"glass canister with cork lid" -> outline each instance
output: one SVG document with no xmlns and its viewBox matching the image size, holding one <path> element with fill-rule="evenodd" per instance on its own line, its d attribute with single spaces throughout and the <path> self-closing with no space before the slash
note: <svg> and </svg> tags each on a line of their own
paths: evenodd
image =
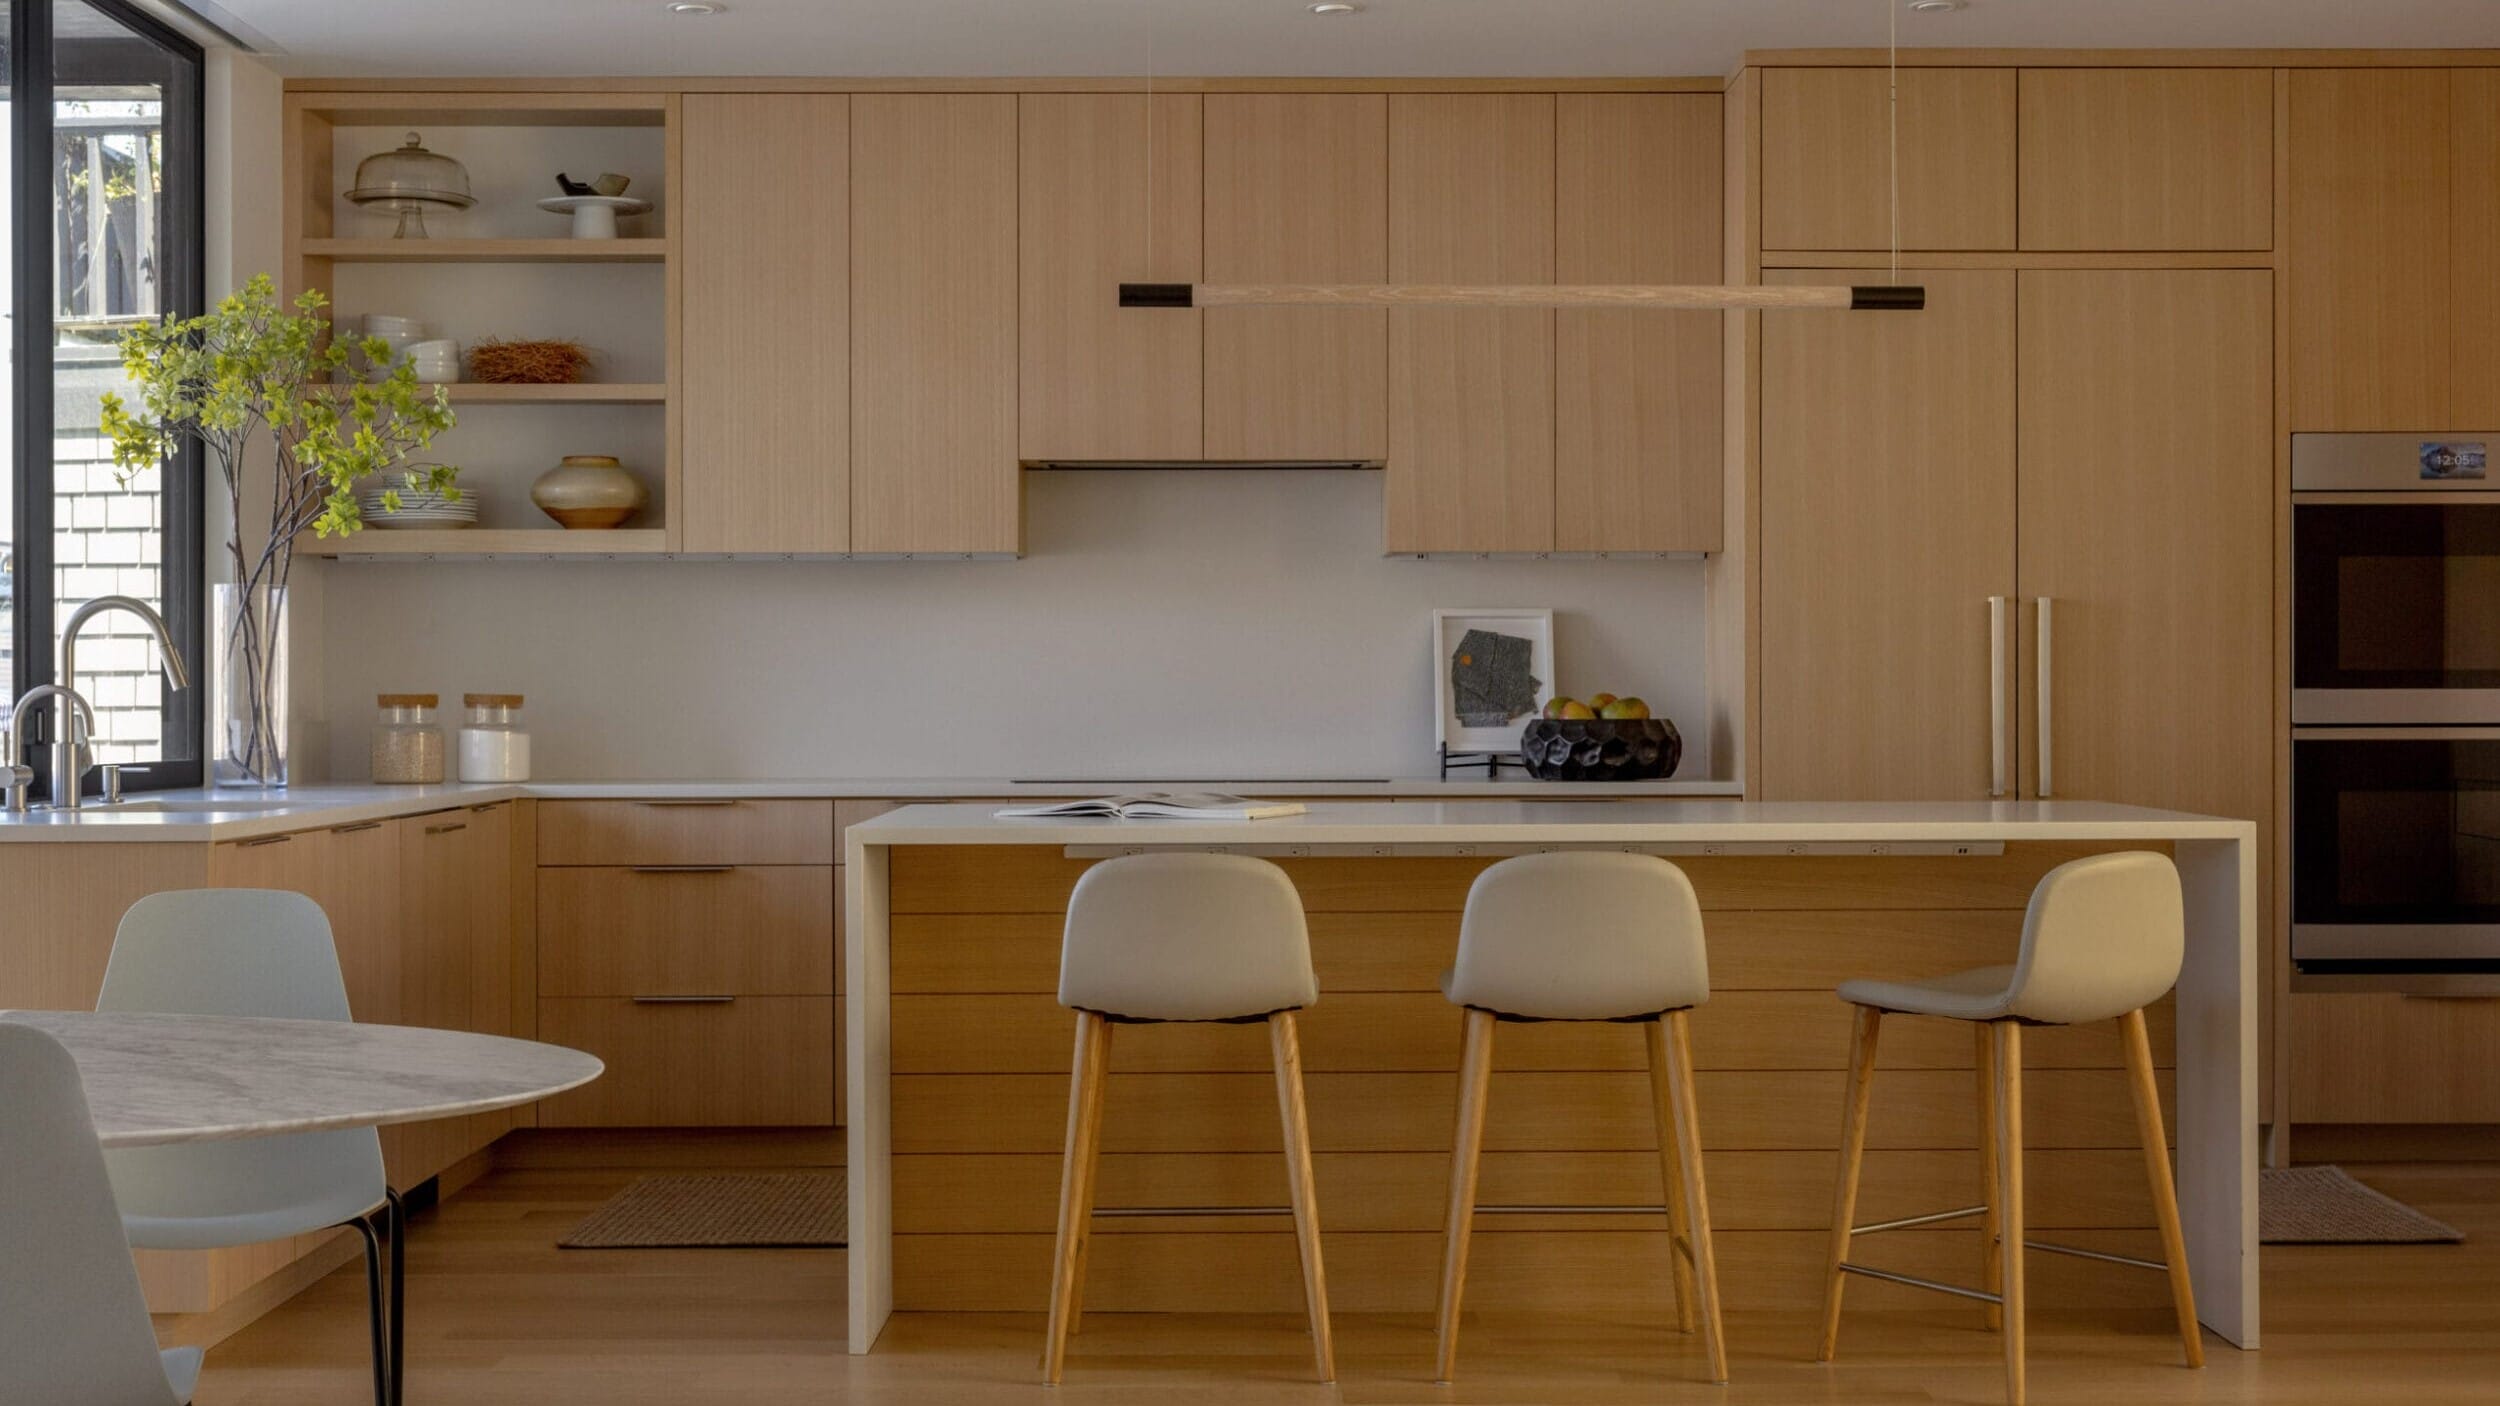
<svg viewBox="0 0 2500 1406">
<path fill-rule="evenodd" d="M 383 784 L 437 784 L 444 780 L 444 738 L 436 719 L 440 696 L 430 693 L 397 693 L 377 695 L 378 714 L 371 736 L 371 780 Z"/>
<path fill-rule="evenodd" d="M 458 736 L 459 774 L 463 782 L 511 782 L 528 780 L 531 768 L 531 735 L 521 726 L 520 713 L 525 698 L 518 694 L 470 693 L 463 696 L 467 716 Z"/>
</svg>

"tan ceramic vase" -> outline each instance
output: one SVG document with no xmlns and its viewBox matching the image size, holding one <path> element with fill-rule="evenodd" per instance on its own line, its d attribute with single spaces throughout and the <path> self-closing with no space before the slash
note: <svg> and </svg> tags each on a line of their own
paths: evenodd
<svg viewBox="0 0 2500 1406">
<path fill-rule="evenodd" d="M 537 506 L 566 529 L 614 529 L 631 519 L 647 502 L 647 493 L 641 483 L 621 467 L 618 459 L 608 456 L 565 456 L 559 465 L 536 479 L 530 493 Z"/>
</svg>

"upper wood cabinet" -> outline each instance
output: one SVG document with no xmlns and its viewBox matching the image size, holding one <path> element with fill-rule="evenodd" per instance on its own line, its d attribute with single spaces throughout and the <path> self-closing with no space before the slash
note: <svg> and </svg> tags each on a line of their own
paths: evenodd
<svg viewBox="0 0 2500 1406">
<path fill-rule="evenodd" d="M 2351 431 L 2468 428 L 2454 417 L 2475 408 L 2455 399 L 2451 350 L 2455 295 L 2465 286 L 2487 287 L 2494 248 L 2481 249 L 2481 265 L 2460 281 L 2449 188 L 2459 153 L 2450 78 L 2445 71 L 2410 69 L 2345 70 L 2313 69 L 2290 74 L 2288 288 L 2290 429 Z M 2469 329 L 2478 338 L 2488 323 Z"/>
<path fill-rule="evenodd" d="M 1390 428 L 1386 492 L 1387 545 L 1391 552 L 1543 551 L 1554 546 L 1554 313 L 1544 309 L 1397 309 L 1390 311 Z M 1555 98 L 1539 95 L 1402 95 L 1390 98 L 1389 280 L 1398 283 L 1552 283 L 1555 269 Z"/>
<path fill-rule="evenodd" d="M 1204 99 L 1204 280 L 1215 283 L 1382 283 L 1388 275 L 1388 99 L 1381 95 L 1224 94 Z M 1228 308 L 1205 312 L 1204 454 L 1209 460 L 1383 460 L 1388 453 L 1387 314 L 1383 310 Z"/>
<path fill-rule="evenodd" d="M 1565 551 L 1717 551 L 1722 545 L 1722 314 L 1684 311 L 1566 310 L 1556 313 L 1554 491 L 1556 548 Z M 1561 94 L 1556 100 L 1556 283 L 1710 284 L 1723 277 L 1721 100 L 1709 94 Z"/>
<path fill-rule="evenodd" d="M 862 94 L 851 101 L 852 550 L 864 553 L 1015 553 L 1021 548 L 1020 473 L 1017 452 L 1017 97 L 1004 94 Z"/>
<path fill-rule="evenodd" d="M 683 99 L 682 192 L 674 204 L 683 254 L 681 326 L 684 406 L 683 546 L 688 552 L 843 552 L 851 549 L 848 99 L 842 95 L 692 94 Z"/>
<path fill-rule="evenodd" d="M 1990 597 L 2010 600 L 2016 588 L 2016 274 L 2009 270 L 1922 271 L 1929 303 L 1918 315 L 1800 313 L 1762 319 L 1761 457 L 1761 799 L 1964 800 L 1987 798 L 1992 787 L 1992 736 L 2003 739 L 2010 787 L 2013 743 L 1991 714 L 1992 656 L 2011 708 L 2011 658 L 1990 650 Z M 1849 282 L 1848 270 L 1787 270 L 1765 275 L 1774 283 Z M 2011 650 L 2011 621 L 1997 647 Z"/>
<path fill-rule="evenodd" d="M 2466 428 L 2500 425 L 2500 360 L 2490 353 L 2491 330 L 2500 324 L 2500 69 L 2455 70 L 2450 74 L 2452 133 L 2449 227 L 2451 237 L 2453 278 L 2449 299 L 2450 425 Z"/>
<path fill-rule="evenodd" d="M 1768 250 L 1879 250 L 1892 245 L 1887 75 L 1881 68 L 1770 68 L 1763 73 L 1761 161 L 1761 246 Z M 2016 246 L 2016 76 L 2012 69 L 1913 68 L 1900 71 L 1898 88 L 1900 244 L 1915 250 L 2010 250 Z"/>
<path fill-rule="evenodd" d="M 1201 256 L 1201 98 L 1191 96 L 1028 94 L 1019 98 L 1019 453 L 1024 460 L 1194 460 L 1203 456 L 1201 313 L 1193 309 L 1118 309 L 1115 290 L 1120 281 L 1197 282 Z"/>
<path fill-rule="evenodd" d="M 2057 69 L 2023 69 L 2019 79 L 2019 215 L 2021 247 L 2028 250 L 2259 250 L 2273 247 L 2273 74 L 2265 69 Z"/>
</svg>

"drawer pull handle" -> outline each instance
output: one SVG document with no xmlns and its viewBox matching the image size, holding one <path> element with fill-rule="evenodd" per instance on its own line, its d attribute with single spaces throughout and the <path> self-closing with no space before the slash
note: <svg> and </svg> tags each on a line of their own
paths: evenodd
<svg viewBox="0 0 2500 1406">
<path fill-rule="evenodd" d="M 238 848 L 262 847 L 290 842 L 294 837 L 290 833 L 246 839 L 237 843 Z"/>
<path fill-rule="evenodd" d="M 655 799 L 639 801 L 635 804 L 652 808 L 719 808 L 734 807 L 740 803 L 734 799 Z"/>
<path fill-rule="evenodd" d="M 654 874 L 658 875 L 679 874 L 699 875 L 732 873 L 737 866 L 722 864 L 660 864 L 630 866 L 630 872 L 638 874 Z"/>
<path fill-rule="evenodd" d="M 425 826 L 423 832 L 427 835 L 436 835 L 465 830 L 467 826 L 466 821 Z"/>
<path fill-rule="evenodd" d="M 695 995 L 637 995 L 630 998 L 634 1004 L 724 1005 L 734 1003 L 736 996 L 723 994 Z"/>
<path fill-rule="evenodd" d="M 385 822 L 378 820 L 332 827 L 330 834 L 350 834 L 379 829 Z"/>
</svg>

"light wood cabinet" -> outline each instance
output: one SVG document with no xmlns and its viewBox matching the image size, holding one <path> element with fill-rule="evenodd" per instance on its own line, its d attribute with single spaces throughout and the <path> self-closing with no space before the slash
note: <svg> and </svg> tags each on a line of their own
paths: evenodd
<svg viewBox="0 0 2500 1406">
<path fill-rule="evenodd" d="M 1204 455 L 1201 313 L 1193 309 L 1120 309 L 1115 287 L 1123 281 L 1198 282 L 1202 240 L 1201 101 L 1196 95 L 1027 94 L 1018 98 L 1019 452 L 1024 461 L 1194 460 Z"/>
<path fill-rule="evenodd" d="M 2443 70 L 2308 70 L 2290 74 L 2288 279 L 2288 376 L 2292 430 L 2432 430 L 2452 427 L 2451 327 L 2453 279 L 2449 192 L 2454 151 L 2450 84 Z"/>
<path fill-rule="evenodd" d="M 2016 590 L 2016 275 L 2008 270 L 1922 271 L 1929 304 L 1921 314 L 1797 315 L 1763 319 L 1761 417 L 1761 799 L 1926 800 L 1986 798 L 1991 787 L 1990 597 L 2011 598 Z M 1846 271 L 1796 270 L 1765 276 L 1777 283 L 1849 282 Z"/>
<path fill-rule="evenodd" d="M 2285 1017 L 2294 1031 L 2288 1063 L 2291 1104 L 2299 1122 L 2331 1124 L 2423 1124 L 2500 1122 L 2500 999 L 2415 997 L 2390 993 L 2296 993 L 2289 997 Z"/>
<path fill-rule="evenodd" d="M 1375 94 L 1220 94 L 1204 98 L 1204 279 L 1216 283 L 1382 283 L 1388 279 L 1388 98 Z M 1388 455 L 1387 311 L 1310 308 L 1224 308 L 1204 313 L 1206 459 L 1382 461 Z"/>
<path fill-rule="evenodd" d="M 2272 805 L 2273 380 L 2272 275 L 2262 270 L 2028 271 L 2020 275 L 2019 591 L 2025 616 L 2023 794 L 2117 801 L 2266 822 Z M 2041 707 L 2038 601 L 2053 602 L 2046 701 Z M 2045 735 L 2054 780 L 2043 786 L 2039 764 Z"/>
<path fill-rule="evenodd" d="M 1762 74 L 1761 243 L 1765 250 L 1880 250 L 1892 244 L 1891 127 L 1887 109 L 1887 74 L 1882 68 L 1769 68 Z M 1900 247 L 1919 250 L 2010 250 L 2017 244 L 2016 74 L 2012 69 L 1920 67 L 1900 71 L 1898 89 Z"/>
<path fill-rule="evenodd" d="M 835 843 L 834 803 L 822 800 L 743 800 L 704 798 L 538 802 L 537 862 L 542 865 L 805 865 L 826 863 Z"/>
<path fill-rule="evenodd" d="M 541 996 L 833 995 L 835 874 L 831 866 L 695 866 L 651 868 L 553 867 L 539 871 L 539 988 Z"/>
<path fill-rule="evenodd" d="M 1555 313 L 1554 546 L 1561 551 L 1717 551 L 1722 547 L 1722 315 L 1703 311 L 1565 310 Z M 1722 281 L 1722 128 L 1720 98 L 1701 94 L 1564 94 L 1556 97 L 1556 283 L 1708 284 Z"/>
<path fill-rule="evenodd" d="M 1015 553 L 1021 549 L 1020 469 L 1017 457 L 1017 98 L 1004 94 L 864 94 L 851 97 L 851 549 L 864 553 Z"/>
<path fill-rule="evenodd" d="M 1390 425 L 1386 491 L 1387 546 L 1390 552 L 1535 552 L 1554 545 L 1554 313 L 1546 309 L 1398 308 L 1389 312 Z M 1555 98 L 1535 95 L 1401 95 L 1390 98 L 1389 279 L 1397 283 L 1551 284 L 1555 267 Z"/>
<path fill-rule="evenodd" d="M 2500 424 L 2500 359 L 2491 352 L 2492 330 L 2500 325 L 2500 69 L 2457 69 L 2450 74 L 2452 132 L 2449 222 L 2453 276 L 2448 298 L 2450 397 L 2448 424 L 2432 428 L 2474 428 Z"/>
<path fill-rule="evenodd" d="M 541 1124 L 550 1127 L 643 1126 L 832 1126 L 834 1005 L 830 997 L 742 997 L 698 1002 L 657 1002 L 599 998 L 541 999 L 541 1039 L 592 1053 L 608 1064 L 603 1078 L 542 1104 Z"/>
<path fill-rule="evenodd" d="M 685 548 L 689 552 L 846 552 L 851 547 L 849 454 L 848 98 L 838 94 L 691 94 L 683 100 L 681 227 L 685 484 L 681 509 Z"/>
<path fill-rule="evenodd" d="M 2025 250 L 2259 250 L 2273 247 L 2273 76 L 2270 69 L 2117 69 L 2045 68 L 2022 70 L 2019 77 L 2019 243 Z"/>
<path fill-rule="evenodd" d="M 511 804 L 500 804 L 412 817 L 393 822 L 399 850 L 399 1024 L 504 1035 L 512 1031 L 512 873 Z M 485 1147 L 517 1123 L 510 1110 L 461 1118 L 408 1124 L 384 1130 L 385 1157 L 394 1185 L 414 1186 Z"/>
</svg>

